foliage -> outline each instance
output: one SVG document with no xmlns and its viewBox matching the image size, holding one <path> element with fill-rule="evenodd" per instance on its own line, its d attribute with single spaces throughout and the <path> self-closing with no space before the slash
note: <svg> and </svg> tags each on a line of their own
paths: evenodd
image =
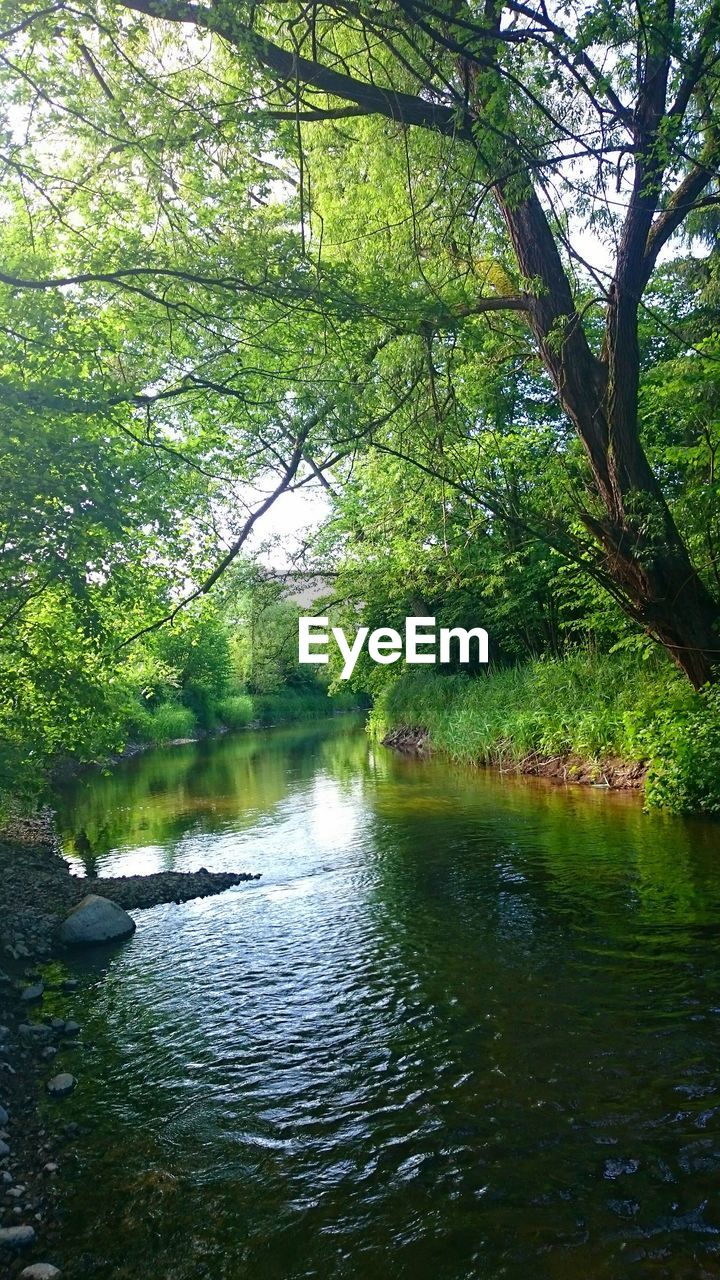
<svg viewBox="0 0 720 1280">
<path fill-rule="evenodd" d="M 254 697 L 256 686 L 249 688 L 242 659 L 245 625 L 230 606 L 232 591 L 214 603 L 206 600 L 181 613 L 174 625 L 149 633 L 119 660 L 117 649 L 107 631 L 117 615 L 99 586 L 91 591 L 99 623 L 94 631 L 88 623 L 88 611 L 67 586 L 57 585 L 27 603 L 12 632 L 13 644 L 0 645 L 0 678 L 5 694 L 0 706 L 0 795 L 30 798 L 44 787 L 47 773 L 60 759 L 97 760 L 119 751 L 129 742 L 158 744 L 222 729 L 241 729 L 252 723 L 272 724 L 296 719 L 317 718 L 357 706 L 357 696 L 329 699 L 327 685 L 318 682 L 312 669 L 297 670 L 297 654 L 273 666 L 270 647 L 262 645 L 264 684 L 273 694 Z M 297 609 L 287 606 L 297 637 Z"/>
<path fill-rule="evenodd" d="M 685 223 L 695 238 L 711 238 L 717 193 L 716 5 L 654 5 L 650 21 L 633 3 L 562 4 L 554 16 L 543 4 L 346 6 L 338 3 L 194 7 L 96 0 L 80 11 L 5 0 L 7 52 L 0 70 L 0 102 L 8 144 L 4 157 L 2 323 L 7 339 L 0 385 L 14 420 L 32 422 L 61 450 L 37 502 L 22 478 L 33 435 L 13 432 L 13 484 L 30 518 L 10 557 L 20 601 L 50 574 L 99 572 L 116 586 L 152 567 L 165 587 L 170 567 L 186 598 L 214 582 L 239 553 L 266 507 L 290 489 L 322 479 L 341 494 L 362 454 L 404 458 L 458 495 L 469 542 L 493 520 L 515 525 L 516 565 L 539 580 L 521 647 L 558 647 L 544 581 L 557 556 L 600 583 L 625 613 L 674 652 L 696 684 L 711 668 L 717 613 L 715 482 L 690 460 L 693 449 L 712 449 L 689 416 L 682 441 L 659 424 L 662 369 L 693 354 L 713 374 L 706 343 L 717 329 L 716 261 L 686 247 L 683 263 L 662 267 L 660 253 Z M 151 625 L 178 606 L 178 592 L 159 591 L 138 622 Z M 507 651 L 517 618 L 497 605 Z M 84 467 L 98 495 L 86 510 Z M 47 513 L 49 536 L 27 552 Z M 588 242 L 604 261 L 587 262 Z"/>
<path fill-rule="evenodd" d="M 153 712 L 141 709 L 133 716 L 128 727 L 140 742 L 157 745 L 181 739 L 187 739 L 195 736 L 198 728 L 196 716 L 190 708 L 171 703 L 160 704 Z"/>
<path fill-rule="evenodd" d="M 135 726 L 160 739 L 180 722 L 202 731 L 244 719 L 250 696 L 267 723 L 293 702 L 299 714 L 326 694 L 295 660 L 296 609 L 239 558 L 265 512 L 286 493 L 322 483 L 332 515 L 314 554 L 337 576 L 333 608 L 340 620 L 389 624 L 409 613 L 433 613 L 443 625 L 484 623 L 498 664 L 527 661 L 539 702 L 562 693 L 535 660 L 567 656 L 577 644 L 639 663 L 658 639 L 698 686 L 715 677 L 720 597 L 718 454 L 718 12 L 715 3 L 652 4 L 650 18 L 634 3 L 500 4 L 217 4 L 186 9 L 170 0 L 34 7 L 28 0 L 0 0 L 4 37 L 0 76 L 3 187 L 0 289 L 0 466 L 0 732 L 7 788 L 22 771 L 35 776 L 60 754 L 91 758 L 118 747 Z M 706 717 L 710 740 L 695 726 L 678 736 L 678 783 L 670 781 L 675 685 L 652 685 L 670 720 L 656 746 L 658 787 L 683 792 L 697 741 L 712 755 L 713 699 L 690 700 L 681 715 Z M 354 688 L 379 692 L 395 673 L 359 663 Z M 518 732 L 563 737 L 562 725 L 542 718 Z"/>
<path fill-rule="evenodd" d="M 638 727 L 638 743 L 648 754 L 650 765 L 646 788 L 648 803 L 676 811 L 720 812 L 720 705 L 715 687 L 690 696 L 686 688 L 676 689 L 648 709 L 647 723 Z"/>
<path fill-rule="evenodd" d="M 253 700 L 250 696 L 242 694 L 235 694 L 223 698 L 219 703 L 217 709 L 218 717 L 221 723 L 231 730 L 235 730 L 243 728 L 250 724 L 254 718 L 254 707 Z"/>
<path fill-rule="evenodd" d="M 357 698 L 344 698 L 328 700 L 327 692 L 317 688 L 313 691 L 288 688 L 280 694 L 262 695 L 253 698 L 253 719 L 259 726 L 266 727 L 286 722 L 317 719 L 337 711 L 349 711 L 357 708 Z"/>
<path fill-rule="evenodd" d="M 533 754 L 543 758 L 568 757 L 597 763 L 599 778 L 604 758 L 647 763 L 646 800 L 651 805 L 679 811 L 720 811 L 720 705 L 715 690 L 695 694 L 667 663 L 639 661 L 631 655 L 602 655 L 576 652 L 559 659 L 542 659 L 473 679 L 466 676 L 406 675 L 386 687 L 373 710 L 370 729 L 378 736 L 397 726 L 425 727 L 434 746 L 453 759 L 467 763 L 493 763 L 505 767 L 518 764 Z"/>
</svg>

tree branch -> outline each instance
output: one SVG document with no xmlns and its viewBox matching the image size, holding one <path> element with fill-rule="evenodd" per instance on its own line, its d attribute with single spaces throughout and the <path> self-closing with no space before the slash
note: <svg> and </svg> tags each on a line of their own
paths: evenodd
<svg viewBox="0 0 720 1280">
<path fill-rule="evenodd" d="M 215 568 L 201 583 L 197 588 L 181 599 L 175 607 L 166 614 L 121 642 L 119 648 L 123 649 L 140 638 L 159 629 L 163 625 L 173 622 L 176 616 L 193 601 L 208 593 L 226 570 L 239 554 L 258 520 L 270 509 L 278 498 L 288 489 L 304 455 L 307 438 L 312 427 L 311 420 L 303 428 L 297 438 L 296 443 L 281 480 L 264 501 L 248 516 L 238 536 Z"/>
<path fill-rule="evenodd" d="M 661 249 L 679 228 L 686 217 L 696 206 L 697 199 L 710 182 L 717 176 L 717 172 L 704 164 L 697 164 L 687 175 L 671 195 L 663 212 L 657 217 L 648 234 L 642 269 L 642 288 L 646 285 L 656 264 Z"/>
<path fill-rule="evenodd" d="M 151 17 L 177 23 L 188 23 L 218 35 L 232 44 L 250 51 L 262 67 L 271 71 L 295 91 L 298 82 L 317 91 L 355 103 L 366 114 L 379 114 L 405 125 L 413 125 L 435 130 L 450 136 L 473 140 L 473 117 L 466 111 L 384 86 L 362 81 L 281 47 L 238 20 L 229 7 L 223 12 L 213 9 L 205 9 L 187 0 L 119 0 L 123 7 Z"/>
</svg>

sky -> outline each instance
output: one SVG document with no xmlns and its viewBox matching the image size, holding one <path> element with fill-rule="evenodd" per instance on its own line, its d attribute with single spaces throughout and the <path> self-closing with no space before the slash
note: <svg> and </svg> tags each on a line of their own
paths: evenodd
<svg viewBox="0 0 720 1280">
<path fill-rule="evenodd" d="M 326 493 L 318 483 L 316 488 L 308 487 L 298 492 L 283 494 L 257 524 L 246 544 L 246 554 L 252 555 L 260 551 L 259 558 L 263 564 L 274 569 L 285 569 L 292 566 L 293 559 L 310 533 L 318 528 L 329 513 L 330 506 Z M 275 544 L 261 551 L 262 545 L 270 541 Z"/>
</svg>

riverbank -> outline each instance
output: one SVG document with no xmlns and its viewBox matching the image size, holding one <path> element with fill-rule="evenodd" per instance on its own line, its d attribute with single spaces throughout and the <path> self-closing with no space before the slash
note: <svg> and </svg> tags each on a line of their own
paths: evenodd
<svg viewBox="0 0 720 1280">
<path fill-rule="evenodd" d="M 599 786 L 614 790 L 637 790 L 643 788 L 647 772 L 647 765 L 643 762 L 627 762 L 615 759 L 587 761 L 571 754 L 547 757 L 532 752 L 527 756 L 504 767 L 493 765 L 502 772 L 510 772 L 523 776 L 544 778 L 557 783 Z M 383 745 L 406 754 L 425 756 L 433 754 L 434 750 L 428 730 L 422 727 L 405 725 L 388 732 L 381 740 Z M 481 766 L 488 762 L 477 761 Z"/>
<path fill-rule="evenodd" d="M 148 737 L 140 741 L 128 741 L 122 749 L 108 755 L 89 760 L 72 757 L 64 757 L 53 762 L 49 768 L 47 776 L 52 785 L 64 784 L 80 775 L 114 766 L 161 748 L 180 747 L 209 741 L 237 732 L 279 728 L 307 722 L 358 714 L 369 706 L 369 700 L 356 698 L 353 694 L 344 698 L 311 700 L 306 703 L 305 714 L 282 714 L 284 704 L 280 698 L 264 698 L 269 710 L 265 716 L 237 724 L 221 723 L 210 729 L 194 729 L 188 736 L 165 737 L 161 736 Z"/>
<path fill-rule="evenodd" d="M 647 804 L 679 812 L 716 812 L 720 810 L 720 694 L 717 687 L 697 694 L 669 665 L 659 661 L 643 662 L 629 655 L 599 655 L 582 652 L 556 660 L 539 660 L 517 668 L 494 670 L 474 677 L 410 672 L 385 687 L 377 699 L 370 720 L 371 733 L 397 749 L 427 752 L 432 749 L 460 763 L 494 766 L 501 771 L 619 789 L 642 789 Z"/>
<path fill-rule="evenodd" d="M 131 740 L 120 755 L 134 754 L 144 749 L 181 742 L 197 741 L 231 731 L 266 728 L 349 713 L 361 709 L 361 702 L 354 693 L 342 692 L 329 695 L 326 689 L 294 689 L 286 687 L 274 694 L 237 694 L 225 697 L 202 719 L 192 710 L 176 701 L 164 702 L 153 711 L 137 708 L 125 728 Z"/>
<path fill-rule="evenodd" d="M 505 773 L 513 773 L 523 776 L 544 778 L 557 783 L 604 787 L 614 790 L 637 790 L 643 788 L 647 772 L 647 764 L 643 762 L 628 762 L 612 758 L 588 761 L 569 753 L 552 757 L 545 757 L 537 753 L 531 753 L 525 757 L 503 766 L 497 763 L 490 765 Z M 433 754 L 434 749 L 429 732 L 423 727 L 403 725 L 385 734 L 381 740 L 383 745 L 409 755 L 427 756 Z M 490 762 L 481 760 L 474 763 L 484 765 Z"/>
<path fill-rule="evenodd" d="M 165 872 L 144 876 L 82 878 L 74 875 L 59 850 L 50 810 L 33 817 L 14 819 L 0 835 L 0 1275 L 33 1277 L 32 1266 L 48 1263 L 56 1208 L 55 1187 L 65 1147 L 82 1132 L 76 1123 L 63 1123 L 61 1098 L 75 1089 L 82 1048 L 82 1029 L 73 1017 L 72 1002 L 77 983 L 63 976 L 60 925 L 67 912 L 91 892 L 130 910 L 217 894 L 234 885 L 260 878 L 252 873 Z M 56 1112 L 49 1112 L 38 1104 L 43 1093 L 49 1094 Z M 53 1015 L 45 1013 L 46 996 L 51 996 Z"/>
</svg>

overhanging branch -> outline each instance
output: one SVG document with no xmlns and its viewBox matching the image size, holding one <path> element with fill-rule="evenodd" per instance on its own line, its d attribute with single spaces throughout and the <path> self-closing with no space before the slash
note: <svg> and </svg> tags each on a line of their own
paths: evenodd
<svg viewBox="0 0 720 1280">
<path fill-rule="evenodd" d="M 354 103 L 366 114 L 380 114 L 401 124 L 418 126 L 435 130 L 447 135 L 472 141 L 474 120 L 469 112 L 385 86 L 359 80 L 280 46 L 238 20 L 229 6 L 222 11 L 216 8 L 205 9 L 187 0 L 120 0 L 123 7 L 150 17 L 177 23 L 187 23 L 216 34 L 236 46 L 249 50 L 261 66 L 272 72 L 295 92 L 298 84 L 322 93 Z"/>
</svg>

